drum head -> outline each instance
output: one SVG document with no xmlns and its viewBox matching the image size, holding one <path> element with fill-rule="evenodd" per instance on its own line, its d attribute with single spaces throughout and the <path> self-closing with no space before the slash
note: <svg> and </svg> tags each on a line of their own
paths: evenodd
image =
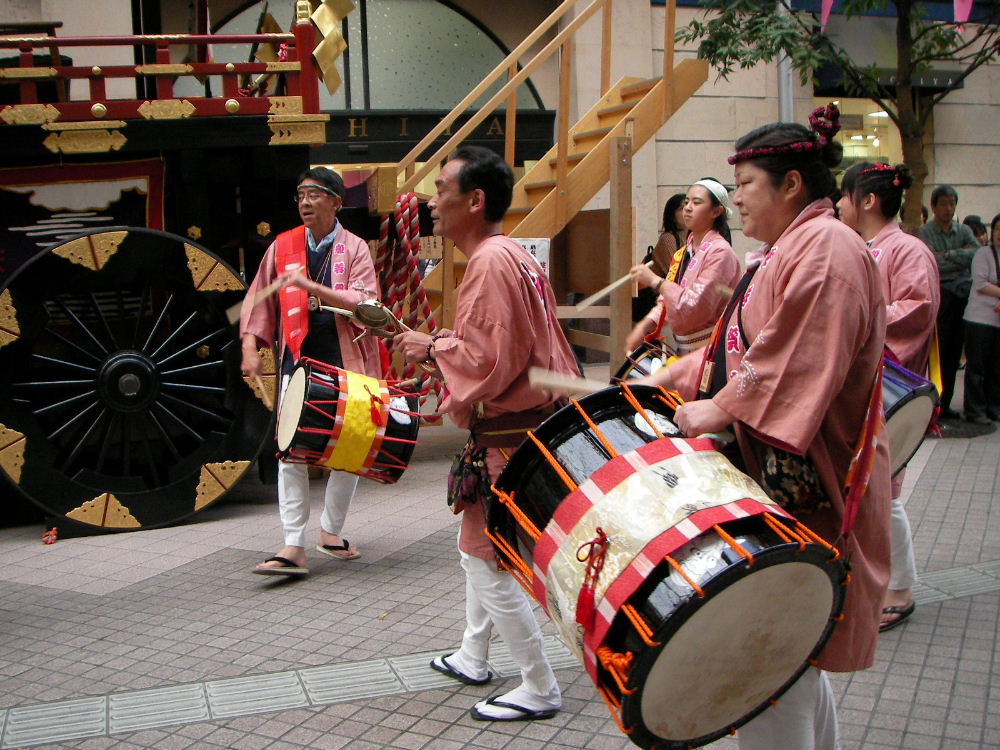
<svg viewBox="0 0 1000 750">
<path fill-rule="evenodd" d="M 281 400 L 277 422 L 276 440 L 279 452 L 286 455 L 294 441 L 301 417 L 308 379 L 308 367 L 299 365 L 293 371 Z"/>
<path fill-rule="evenodd" d="M 629 682 L 637 685 L 637 675 L 644 673 L 639 700 L 626 700 L 623 705 L 624 725 L 637 725 L 632 740 L 643 746 L 690 748 L 715 740 L 752 718 L 794 683 L 832 631 L 832 617 L 843 603 L 825 565 L 802 561 L 787 561 L 770 565 L 759 557 L 753 571 L 734 580 L 727 574 L 715 580 L 705 600 L 694 597 L 689 606 L 697 609 L 685 618 L 680 610 L 654 637 L 665 644 L 661 650 L 648 650 L 635 664 Z"/>
<path fill-rule="evenodd" d="M 935 402 L 931 395 L 921 394 L 902 403 L 889 415 L 886 424 L 890 453 L 890 465 L 892 476 L 902 470 L 918 449 L 924 438 L 934 412 Z"/>
</svg>

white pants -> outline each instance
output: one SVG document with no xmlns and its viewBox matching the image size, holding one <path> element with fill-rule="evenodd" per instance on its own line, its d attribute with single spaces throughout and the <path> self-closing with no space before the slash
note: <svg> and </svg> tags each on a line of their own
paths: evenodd
<svg viewBox="0 0 1000 750">
<path fill-rule="evenodd" d="M 306 527 L 310 513 L 310 484 L 307 465 L 293 464 L 279 461 L 278 474 L 278 489 L 279 511 L 284 533 L 285 546 L 305 547 Z M 324 509 L 321 519 L 321 528 L 328 533 L 339 536 L 344 525 L 347 513 L 359 479 L 357 475 L 339 471 L 330 471 L 324 494 Z"/>
<path fill-rule="evenodd" d="M 890 560 L 891 568 L 888 589 L 895 591 L 901 591 L 913 588 L 917 580 L 917 573 L 910 526 L 904 505 L 898 497 L 892 499 L 891 510 L 891 556 Z"/>
<path fill-rule="evenodd" d="M 278 491 L 279 511 L 284 533 L 285 546 L 305 547 L 306 527 L 310 513 L 310 483 L 307 465 L 278 461 Z M 357 475 L 339 471 L 330 471 L 324 495 L 324 511 L 321 518 L 321 528 L 328 533 L 339 536 L 344 525 L 347 513 L 359 479 Z M 283 398 L 290 377 L 286 375 L 282 377 L 281 392 Z"/>
<path fill-rule="evenodd" d="M 840 743 L 835 703 L 827 675 L 814 667 L 809 667 L 802 676 L 777 702 L 737 731 L 737 739 L 740 750 L 839 750 Z"/>
<path fill-rule="evenodd" d="M 485 670 L 491 631 L 494 626 L 507 646 L 514 661 L 521 670 L 522 687 L 542 703 L 557 709 L 562 704 L 558 683 L 545 655 L 541 631 L 524 591 L 509 573 L 497 571 L 495 563 L 471 556 L 460 551 L 461 563 L 466 575 L 466 613 L 467 623 L 460 651 L 462 658 Z"/>
</svg>

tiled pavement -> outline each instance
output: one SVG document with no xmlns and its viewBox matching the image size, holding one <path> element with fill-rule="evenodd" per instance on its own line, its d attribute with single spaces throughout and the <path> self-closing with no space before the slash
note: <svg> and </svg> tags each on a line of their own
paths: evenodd
<svg viewBox="0 0 1000 750">
<path fill-rule="evenodd" d="M 442 488 L 450 458 L 463 442 L 459 430 L 447 426 L 423 428 L 413 462 L 397 486 L 362 482 L 344 532 L 364 550 L 362 559 L 344 563 L 310 553 L 311 576 L 301 581 L 274 580 L 248 574 L 253 564 L 280 547 L 273 488 L 248 475 L 238 489 L 189 523 L 171 528 L 101 536 L 66 538 L 51 546 L 41 545 L 39 527 L 0 528 L 0 748 L 234 748 L 277 750 L 311 748 L 458 750 L 464 748 L 633 748 L 615 726 L 589 680 L 545 623 L 544 628 L 564 694 L 565 709 L 552 721 L 491 725 L 470 720 L 467 707 L 498 688 L 460 686 L 425 668 L 430 656 L 455 647 L 462 633 L 464 584 L 453 547 L 458 523 L 445 507 Z M 986 437 L 927 441 L 909 466 L 906 489 L 922 582 L 917 592 L 918 610 L 907 624 L 881 637 L 875 668 L 851 675 L 833 675 L 845 748 L 1000 748 L 1000 671 L 997 636 L 1000 602 L 1000 512 L 992 509 L 1000 460 L 1000 432 Z M 495 670 L 513 687 L 513 670 L 498 642 L 490 655 Z M 736 745 L 728 738 L 712 746 L 726 750 Z"/>
</svg>

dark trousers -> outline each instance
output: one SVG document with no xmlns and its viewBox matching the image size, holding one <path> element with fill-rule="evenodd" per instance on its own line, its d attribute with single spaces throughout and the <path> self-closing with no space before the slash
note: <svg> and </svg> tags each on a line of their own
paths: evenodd
<svg viewBox="0 0 1000 750">
<path fill-rule="evenodd" d="M 950 408 L 956 379 L 956 375 L 963 351 L 964 335 L 964 326 L 963 315 L 968 298 L 959 296 L 945 289 L 941 289 L 941 302 L 937 318 L 940 362 L 942 382 L 941 407 L 942 412 Z"/>
<path fill-rule="evenodd" d="M 966 367 L 964 381 L 964 413 L 968 417 L 988 416 L 992 418 L 1000 415 L 1000 327 L 966 322 L 965 327 L 965 341 Z"/>
</svg>

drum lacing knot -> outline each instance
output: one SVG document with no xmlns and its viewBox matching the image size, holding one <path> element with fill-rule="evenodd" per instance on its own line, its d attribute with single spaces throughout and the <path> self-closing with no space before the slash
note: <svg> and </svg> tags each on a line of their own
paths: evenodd
<svg viewBox="0 0 1000 750">
<path fill-rule="evenodd" d="M 366 383 L 363 389 L 369 394 L 371 417 L 372 423 L 381 426 L 386 426 L 385 418 L 382 412 L 383 403 L 380 395 L 374 394 Z"/>
<path fill-rule="evenodd" d="M 628 650 L 625 654 L 614 652 L 609 646 L 600 646 L 597 650 L 597 656 L 602 666 L 610 673 L 619 689 L 623 694 L 630 695 L 634 693 L 636 689 L 628 689 L 625 685 L 627 674 L 633 664 L 634 654 Z"/>
<path fill-rule="evenodd" d="M 609 542 L 606 534 L 601 528 L 597 526 L 595 538 L 580 545 L 576 554 L 578 561 L 587 563 L 584 578 L 579 592 L 576 611 L 576 622 L 588 631 L 593 629 L 595 614 L 595 596 L 594 591 L 597 580 L 603 567 Z"/>
</svg>

